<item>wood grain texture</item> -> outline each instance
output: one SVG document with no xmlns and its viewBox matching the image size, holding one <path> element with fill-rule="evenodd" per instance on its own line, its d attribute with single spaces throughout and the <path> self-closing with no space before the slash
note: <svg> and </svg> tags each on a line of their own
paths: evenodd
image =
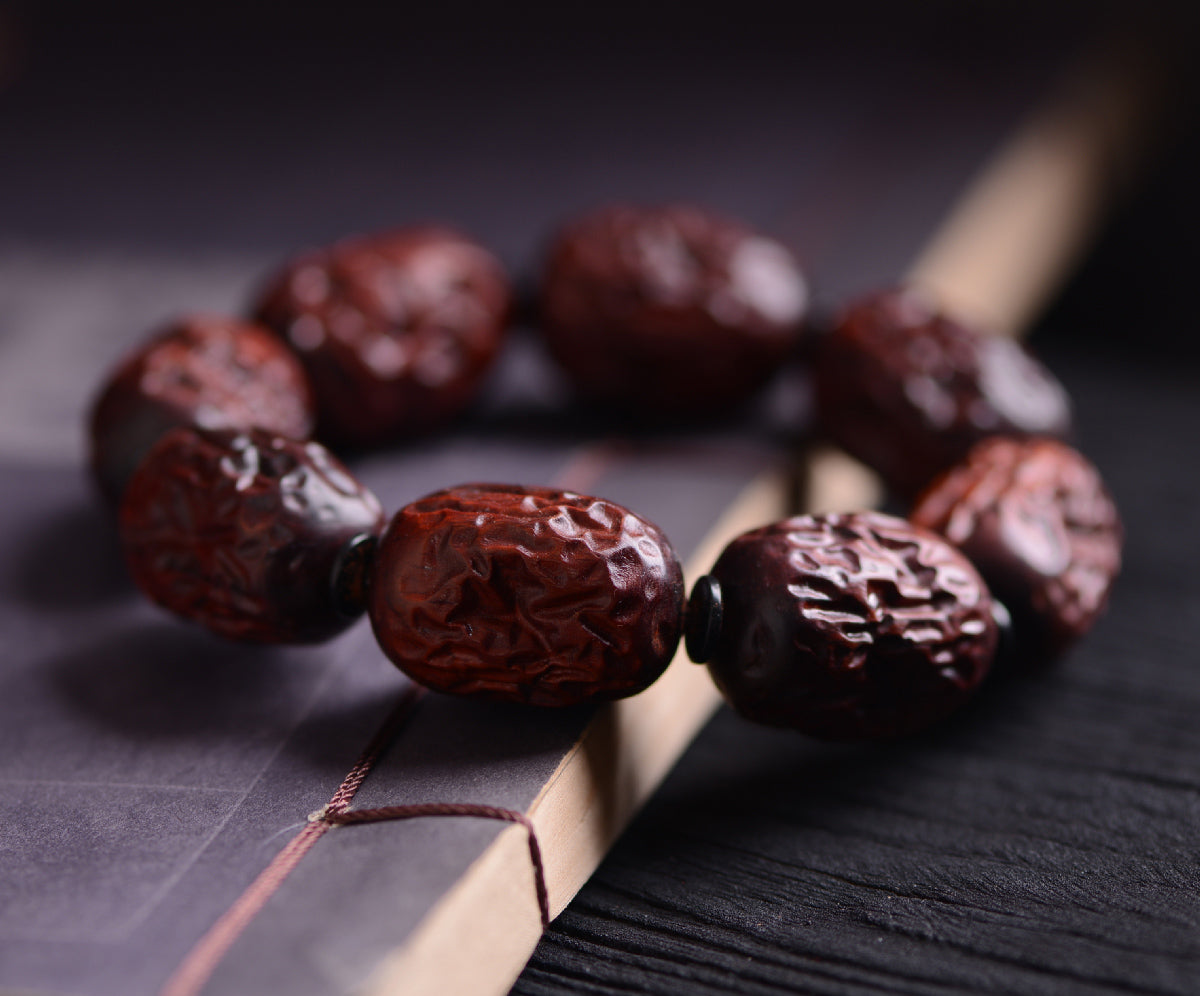
<svg viewBox="0 0 1200 996">
<path fill-rule="evenodd" d="M 1132 388 L 1113 367 L 1086 369 L 1076 353 L 1062 364 L 1085 413 L 1086 438 L 1117 492 L 1130 529 L 1127 564 L 1108 615 L 1073 655 L 1045 675 L 994 679 L 969 710 L 929 736 L 891 746 L 835 749 L 751 726 L 722 711 L 643 815 L 544 939 L 515 993 L 695 993 L 1193 992 L 1200 973 L 1200 733 L 1195 720 L 1200 694 L 1195 661 L 1197 582 L 1191 560 L 1200 543 L 1197 515 L 1168 515 L 1177 497 L 1197 491 L 1187 442 L 1158 440 L 1150 457 L 1140 428 L 1149 412 L 1200 429 L 1196 401 L 1160 382 Z M 1140 484 L 1154 471 L 1153 494 Z"/>
</svg>

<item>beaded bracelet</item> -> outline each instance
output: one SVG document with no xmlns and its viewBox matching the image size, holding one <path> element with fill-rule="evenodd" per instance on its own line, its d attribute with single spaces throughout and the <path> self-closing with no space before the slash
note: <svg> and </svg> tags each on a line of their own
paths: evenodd
<svg viewBox="0 0 1200 996">
<path fill-rule="evenodd" d="M 361 446 L 442 423 L 466 404 L 499 346 L 512 298 L 496 260 L 457 232 L 427 227 L 347 242 L 293 262 L 268 284 L 255 314 L 278 332 L 228 319 L 192 319 L 164 332 L 118 367 L 92 411 L 92 465 L 106 495 L 120 498 L 121 540 L 134 581 L 156 602 L 227 637 L 273 643 L 328 639 L 366 611 L 383 652 L 418 683 L 438 691 L 545 706 L 564 706 L 634 695 L 663 673 L 681 638 L 737 710 L 751 719 L 836 739 L 902 735 L 940 719 L 966 700 L 986 675 L 1007 619 L 1027 660 L 1053 657 L 1092 625 L 1119 568 L 1121 532 L 1116 510 L 1094 467 L 1054 437 L 1067 431 L 1070 407 L 1058 383 L 1016 343 L 979 336 L 947 317 L 911 290 L 888 290 L 849 307 L 818 346 L 815 366 L 819 417 L 833 439 L 880 471 L 896 492 L 910 496 L 939 471 L 906 520 L 877 513 L 797 517 L 750 532 L 729 545 L 686 601 L 679 559 L 661 530 L 634 512 L 602 499 L 543 488 L 472 484 L 437 492 L 402 508 L 386 525 L 380 504 L 322 444 L 306 439 L 315 423 L 329 437 Z M 733 404 L 753 391 L 796 343 L 807 298 L 806 284 L 784 248 L 749 229 L 690 208 L 599 211 L 564 231 L 551 250 L 541 300 L 552 351 L 590 397 L 615 405 L 633 400 L 617 373 L 632 370 L 633 394 L 688 408 L 705 396 Z"/>
</svg>

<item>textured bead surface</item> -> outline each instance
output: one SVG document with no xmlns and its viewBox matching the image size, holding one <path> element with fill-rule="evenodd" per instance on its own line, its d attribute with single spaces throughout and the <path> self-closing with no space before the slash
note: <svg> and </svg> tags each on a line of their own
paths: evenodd
<svg viewBox="0 0 1200 996">
<path fill-rule="evenodd" d="M 495 485 L 468 485 L 434 493 L 400 510 L 389 524 L 379 546 L 368 611 L 381 647 L 402 670 L 427 687 L 460 695 L 549 706 L 564 706 L 631 695 L 652 684 L 670 662 L 680 637 L 684 594 L 680 563 L 665 536 L 655 526 L 613 502 L 556 490 Z"/>
<path fill-rule="evenodd" d="M 471 403 L 498 352 L 511 303 L 508 281 L 498 261 L 480 246 L 450 229 L 417 227 L 350 240 L 294 260 L 268 284 L 256 308 L 259 319 L 285 337 L 304 362 L 317 397 L 321 433 L 332 440 L 358 445 L 374 445 L 413 436 L 442 426 Z"/>
<path fill-rule="evenodd" d="M 1064 436 L 1071 430 L 1069 397 L 1054 377 L 1019 344 L 1008 338 L 978 334 L 937 310 L 925 296 L 910 288 L 878 292 L 849 306 L 819 348 L 815 372 L 818 413 L 824 431 L 843 448 L 879 472 L 895 491 L 911 497 L 942 471 L 962 459 L 973 444 L 992 434 Z"/>
<path fill-rule="evenodd" d="M 284 343 L 267 329 L 241 321 L 213 316 L 191 316 L 173 323 L 125 359 L 109 377 L 96 400 L 90 416 L 91 468 L 104 494 L 115 504 L 140 460 L 161 435 L 178 425 L 211 429 L 246 429 L 255 426 L 298 439 L 308 438 L 314 428 L 314 412 L 308 382 L 301 365 Z"/>
<path fill-rule="evenodd" d="M 911 733 L 945 716 L 965 701 L 985 676 L 994 655 L 998 634 L 988 590 L 970 562 L 938 536 L 889 515 L 865 513 L 792 518 L 743 535 L 725 549 L 711 572 L 720 587 L 724 618 L 708 666 L 717 685 L 738 712 L 750 719 L 830 739 L 877 738 Z"/>
<path fill-rule="evenodd" d="M 354 619 L 339 591 L 345 587 L 335 575 L 345 559 L 342 552 L 362 534 L 377 534 L 385 523 L 379 502 L 326 449 L 315 442 L 301 443 L 256 430 L 241 434 L 175 429 L 154 446 L 130 482 L 121 506 L 120 529 L 126 560 L 136 583 L 157 604 L 229 638 L 266 642 L 314 642 L 334 635 Z"/>
<path fill-rule="evenodd" d="M 1095 467 L 1073 449 L 1055 441 L 996 438 L 977 444 L 965 461 L 942 476 L 918 499 L 911 516 L 914 522 L 943 534 L 974 562 L 995 594 L 1011 611 L 1015 633 L 1015 659 L 1034 663 L 1056 656 L 1089 630 L 1104 608 L 1121 562 L 1122 530 L 1117 510 Z"/>
<path fill-rule="evenodd" d="M 792 254 L 782 245 L 735 222 L 686 206 L 643 208 L 617 206 L 595 211 L 563 229 L 550 249 L 545 270 L 541 302 L 543 329 L 549 349 L 583 394 L 593 399 L 635 409 L 707 411 L 736 404 L 758 388 L 795 346 L 807 308 L 807 285 Z"/>
</svg>

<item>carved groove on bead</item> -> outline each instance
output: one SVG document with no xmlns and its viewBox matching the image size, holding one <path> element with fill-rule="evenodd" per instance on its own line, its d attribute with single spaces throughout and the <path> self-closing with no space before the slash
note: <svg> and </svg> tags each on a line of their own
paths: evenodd
<svg viewBox="0 0 1200 996">
<path fill-rule="evenodd" d="M 708 666 L 716 684 L 737 711 L 753 721 L 792 728 L 821 738 L 847 740 L 896 736 L 914 732 L 946 716 L 966 700 L 983 679 L 993 659 L 997 635 L 988 588 L 968 560 L 940 537 L 894 517 L 873 512 L 847 515 L 799 516 L 744 534 L 726 547 L 711 571 L 722 587 L 723 623 Z"/>
<path fill-rule="evenodd" d="M 349 624 L 330 586 L 336 564 L 344 562 L 347 545 L 363 534 L 383 529 L 383 515 L 378 500 L 320 444 L 298 442 L 257 429 L 239 433 L 202 431 L 178 427 L 159 440 L 131 479 L 121 506 L 120 533 L 126 561 L 135 582 L 157 604 L 229 638 L 270 643 L 306 643 L 329 639 Z"/>
<path fill-rule="evenodd" d="M 382 650 L 409 677 L 434 690 L 472 697 L 557 707 L 624 697 L 640 691 L 657 679 L 675 654 L 682 626 L 684 595 L 682 569 L 666 537 L 656 526 L 613 502 L 554 489 L 482 484 L 442 490 L 400 509 L 385 530 L 371 575 L 367 612 Z"/>
</svg>

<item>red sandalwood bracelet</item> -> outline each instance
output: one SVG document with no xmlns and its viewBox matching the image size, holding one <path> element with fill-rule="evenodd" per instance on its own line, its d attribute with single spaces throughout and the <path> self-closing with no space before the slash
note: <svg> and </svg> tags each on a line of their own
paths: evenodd
<svg viewBox="0 0 1200 996">
<path fill-rule="evenodd" d="M 228 637 L 273 642 L 324 640 L 366 610 L 384 653 L 417 682 L 440 691 L 539 705 L 570 705 L 631 695 L 651 684 L 670 662 L 686 624 L 679 560 L 659 528 L 614 502 L 550 489 L 474 484 L 435 493 L 401 509 L 386 527 L 378 501 L 320 443 L 296 441 L 313 417 L 288 348 L 251 325 L 194 319 L 164 333 L 119 368 L 93 411 L 93 467 L 111 495 L 147 438 L 171 424 L 129 477 L 119 511 L 123 545 L 134 579 L 153 600 Z M 999 625 L 989 586 L 1013 613 L 1016 638 L 1031 659 L 1056 655 L 1095 621 L 1120 564 L 1120 524 L 1096 470 L 1074 451 L 1044 437 L 1067 430 L 1066 393 L 1021 347 L 973 334 L 909 291 L 888 291 L 850 307 L 818 347 L 817 380 L 821 419 L 847 448 L 875 465 L 901 494 L 943 471 L 916 504 L 911 522 L 877 513 L 793 518 L 739 537 L 695 586 L 686 614 L 687 646 L 736 708 L 749 718 L 838 739 L 907 734 L 947 715 L 980 684 L 994 657 Z M 305 363 L 318 392 L 318 423 L 360 443 L 372 438 L 375 421 L 356 422 L 353 384 L 372 378 L 362 409 L 400 415 L 416 393 L 435 398 L 440 369 L 447 397 L 434 422 L 462 406 L 480 366 L 457 342 L 478 340 L 494 351 L 510 297 L 489 254 L 440 228 L 349 242 L 291 265 L 270 287 L 258 312 L 285 324 L 284 338 L 309 342 Z M 667 371 L 672 348 L 698 353 L 711 342 L 739 396 L 758 383 L 798 334 L 804 283 L 790 283 L 789 258 L 760 235 L 690 210 L 622 211 L 595 215 L 559 238 L 546 282 L 548 325 L 592 356 L 619 325 L 618 365 L 638 364 L 638 349 Z M 689 396 L 721 372 L 693 357 L 686 376 L 664 393 Z M 745 370 L 729 365 L 757 342 L 762 350 Z"/>
</svg>

